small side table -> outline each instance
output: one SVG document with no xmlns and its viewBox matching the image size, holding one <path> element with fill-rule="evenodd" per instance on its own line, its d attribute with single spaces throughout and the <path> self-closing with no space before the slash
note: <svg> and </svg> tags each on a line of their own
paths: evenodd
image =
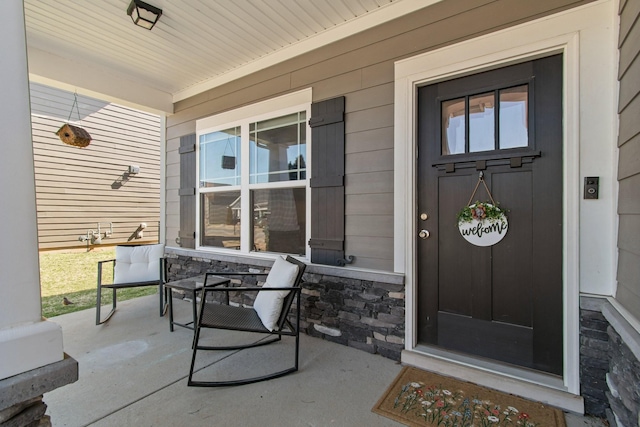
<svg viewBox="0 0 640 427">
<path fill-rule="evenodd" d="M 174 321 L 173 314 L 173 299 L 172 295 L 169 295 L 169 309 L 170 331 L 174 332 L 174 325 L 193 330 L 195 337 L 195 333 L 197 318 L 197 294 L 204 288 L 205 274 L 197 276 L 170 282 L 164 284 L 164 288 L 174 289 L 182 291 L 186 294 L 191 294 L 193 314 L 193 320 L 186 323 L 179 323 Z M 216 286 L 230 283 L 230 278 L 209 275 L 207 286 Z"/>
</svg>

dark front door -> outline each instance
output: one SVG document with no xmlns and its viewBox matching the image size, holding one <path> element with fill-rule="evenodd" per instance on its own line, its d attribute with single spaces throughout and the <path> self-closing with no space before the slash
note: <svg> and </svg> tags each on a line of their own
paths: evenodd
<svg viewBox="0 0 640 427">
<path fill-rule="evenodd" d="M 562 269 L 563 262 L 562 187 L 562 55 L 557 55 L 422 87 L 418 93 L 418 196 L 417 229 L 428 231 L 417 237 L 418 281 L 418 342 L 422 344 L 556 374 L 562 376 L 563 348 L 563 292 Z M 457 226 L 457 214 L 467 204 L 478 183 L 481 171 L 489 191 L 500 207 L 507 210 L 508 232 L 498 244 L 486 247 L 472 245 L 462 237 Z M 472 201 L 490 202 L 491 197 L 481 182 Z"/>
</svg>

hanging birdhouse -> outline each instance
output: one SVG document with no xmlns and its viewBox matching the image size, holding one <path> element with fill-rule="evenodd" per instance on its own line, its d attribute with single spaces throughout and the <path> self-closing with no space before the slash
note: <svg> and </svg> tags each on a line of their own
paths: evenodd
<svg viewBox="0 0 640 427">
<path fill-rule="evenodd" d="M 85 147 L 89 145 L 91 140 L 90 134 L 84 129 L 80 127 L 72 125 L 67 123 L 62 126 L 56 133 L 60 140 L 66 144 L 78 147 Z"/>
</svg>

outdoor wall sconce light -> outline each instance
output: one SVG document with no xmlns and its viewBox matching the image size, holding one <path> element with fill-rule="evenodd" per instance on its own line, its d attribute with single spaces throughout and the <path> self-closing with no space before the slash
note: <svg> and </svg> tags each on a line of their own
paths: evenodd
<svg viewBox="0 0 640 427">
<path fill-rule="evenodd" d="M 127 9 L 127 13 L 131 18 L 134 24 L 149 30 L 152 29 L 162 14 L 162 10 L 146 3 L 140 0 L 132 0 Z"/>
<path fill-rule="evenodd" d="M 140 239 L 143 238 L 143 231 L 147 226 L 147 224 L 145 223 L 140 223 L 140 224 L 136 230 L 135 233 L 135 237 L 136 239 Z"/>
<path fill-rule="evenodd" d="M 140 167 L 136 165 L 130 165 L 128 169 L 128 173 L 131 174 L 138 174 L 140 171 Z"/>
</svg>

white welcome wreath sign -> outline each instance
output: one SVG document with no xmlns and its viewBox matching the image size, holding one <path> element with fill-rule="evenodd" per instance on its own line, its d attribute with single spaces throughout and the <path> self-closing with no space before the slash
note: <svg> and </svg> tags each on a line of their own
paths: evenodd
<svg viewBox="0 0 640 427">
<path fill-rule="evenodd" d="M 505 236 L 508 230 L 508 221 L 504 210 L 500 208 L 493 198 L 484 180 L 484 174 L 480 171 L 480 176 L 475 189 L 467 205 L 458 214 L 458 226 L 460 233 L 465 240 L 474 245 L 484 247 L 495 245 L 501 241 Z M 482 203 L 478 201 L 471 203 L 481 181 L 483 183 L 492 203 Z"/>
</svg>

